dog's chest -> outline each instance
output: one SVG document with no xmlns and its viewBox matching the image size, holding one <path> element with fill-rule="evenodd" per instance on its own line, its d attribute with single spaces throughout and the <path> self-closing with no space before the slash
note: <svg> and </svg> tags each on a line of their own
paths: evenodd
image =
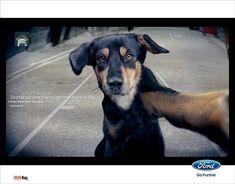
<svg viewBox="0 0 235 184">
<path fill-rule="evenodd" d="M 116 140 L 117 139 L 124 139 L 129 135 L 135 130 L 143 126 L 142 123 L 143 120 L 140 119 L 142 119 L 141 117 L 137 117 L 131 116 L 117 122 L 111 122 L 106 116 L 104 119 L 104 133 L 110 137 L 111 138 Z"/>
<path fill-rule="evenodd" d="M 111 106 L 111 104 L 107 104 L 103 105 L 104 111 L 104 127 L 103 125 L 104 134 L 111 138 L 112 139 L 116 140 L 117 139 L 124 139 L 134 131 L 139 128 L 144 126 L 144 124 L 146 117 L 145 113 L 143 109 L 141 109 L 141 105 L 138 104 L 140 103 L 135 102 L 134 103 L 128 111 L 124 111 L 117 108 L 114 107 L 116 106 Z"/>
</svg>

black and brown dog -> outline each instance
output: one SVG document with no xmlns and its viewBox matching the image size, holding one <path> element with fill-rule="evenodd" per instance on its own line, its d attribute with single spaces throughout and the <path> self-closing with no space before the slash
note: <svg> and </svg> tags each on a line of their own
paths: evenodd
<svg viewBox="0 0 235 184">
<path fill-rule="evenodd" d="M 140 99 L 141 77 L 146 70 L 143 65 L 147 51 L 156 54 L 169 52 L 165 49 L 156 44 L 148 35 L 124 34 L 115 34 L 117 35 L 112 35 L 100 37 L 88 43 L 83 44 L 76 50 L 70 54 L 70 63 L 75 74 L 79 75 L 84 67 L 87 65 L 91 65 L 94 69 L 100 89 L 104 92 L 104 98 L 102 103 L 104 115 L 103 127 L 104 137 L 96 149 L 95 156 L 100 157 L 126 157 L 131 158 L 139 156 L 154 157 L 164 155 L 164 144 L 156 115 L 151 115 L 144 107 Z"/>
<path fill-rule="evenodd" d="M 168 53 L 169 51 L 158 45 L 147 35 L 125 34 L 116 34 L 97 38 L 90 42 L 82 44 L 81 46 L 70 54 L 70 63 L 75 74 L 79 75 L 84 67 L 87 65 L 93 66 L 100 89 L 104 92 L 104 98 L 102 103 L 104 114 L 103 129 L 104 137 L 97 147 L 95 153 L 95 157 L 122 157 L 126 158 L 143 157 L 155 157 L 164 156 L 164 143 L 158 123 L 158 117 L 166 112 L 168 118 L 173 124 L 181 126 L 180 119 L 185 116 L 181 113 L 192 111 L 186 108 L 181 110 L 177 109 L 185 104 L 179 104 L 175 111 L 168 113 L 169 109 L 175 106 L 175 99 L 178 99 L 180 93 L 160 85 L 150 70 L 143 66 L 146 56 L 147 51 L 155 54 Z M 171 119 L 171 115 L 179 113 L 180 115 Z M 160 103 L 153 103 L 158 101 L 161 97 Z"/>
</svg>

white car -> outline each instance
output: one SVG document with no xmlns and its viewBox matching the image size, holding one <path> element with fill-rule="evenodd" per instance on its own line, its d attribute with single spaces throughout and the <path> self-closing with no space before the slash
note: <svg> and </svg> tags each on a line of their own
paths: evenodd
<svg viewBox="0 0 235 184">
<path fill-rule="evenodd" d="M 27 41 L 26 39 L 22 38 L 20 38 L 17 42 L 17 47 L 27 47 L 28 46 Z"/>
</svg>

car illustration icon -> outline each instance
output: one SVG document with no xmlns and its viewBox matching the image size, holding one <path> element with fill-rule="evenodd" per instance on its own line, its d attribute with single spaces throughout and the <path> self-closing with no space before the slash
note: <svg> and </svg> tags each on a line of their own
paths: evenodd
<svg viewBox="0 0 235 184">
<path fill-rule="evenodd" d="M 21 38 L 17 40 L 17 47 L 27 47 L 28 45 L 27 40 L 25 38 Z"/>
</svg>

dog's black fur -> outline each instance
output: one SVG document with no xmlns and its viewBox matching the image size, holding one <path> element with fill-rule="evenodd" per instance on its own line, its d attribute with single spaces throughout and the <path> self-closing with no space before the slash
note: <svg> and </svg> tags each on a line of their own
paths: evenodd
<svg viewBox="0 0 235 184">
<path fill-rule="evenodd" d="M 147 35 L 125 34 L 115 34 L 117 35 L 112 35 L 100 37 L 88 43 L 83 44 L 77 49 L 70 54 L 70 64 L 75 74 L 79 75 L 84 67 L 87 65 L 91 65 L 94 69 L 97 76 L 99 86 L 105 95 L 102 103 L 104 115 L 103 128 L 104 137 L 95 150 L 95 157 L 118 157 L 125 158 L 144 157 L 146 158 L 164 156 L 164 143 L 159 126 L 157 116 L 149 113 L 144 107 L 140 98 L 140 93 L 142 90 L 143 80 L 151 82 L 151 80 L 156 80 L 154 76 L 150 70 L 143 66 L 147 50 L 155 54 L 162 53 L 168 53 L 169 51 L 159 46 Z M 176 91 L 163 87 L 160 85 L 155 85 L 159 90 L 168 93 L 177 93 Z M 133 88 L 130 83 L 136 83 Z M 133 98 L 129 93 L 133 92 Z M 126 103 L 123 107 L 121 102 Z M 125 76 L 129 76 L 128 81 Z M 125 100 L 119 100 L 123 98 Z M 133 75 L 134 77 L 129 77 Z"/>
</svg>

